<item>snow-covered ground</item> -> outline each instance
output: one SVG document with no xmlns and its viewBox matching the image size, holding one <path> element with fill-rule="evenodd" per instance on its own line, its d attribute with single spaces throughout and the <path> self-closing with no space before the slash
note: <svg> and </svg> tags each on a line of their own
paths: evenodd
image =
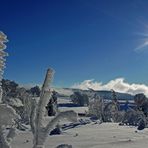
<svg viewBox="0 0 148 148">
<path fill-rule="evenodd" d="M 88 107 L 62 107 L 58 110 L 61 111 L 73 110 L 77 113 L 84 113 L 88 112 Z"/>
<path fill-rule="evenodd" d="M 73 148 L 146 148 L 148 144 L 148 129 L 144 129 L 143 131 L 137 131 L 136 128 L 137 127 L 119 126 L 118 124 L 114 123 L 109 123 L 95 124 L 94 122 L 88 123 L 90 124 L 76 126 L 75 128 L 71 128 L 67 130 L 64 130 L 62 135 L 59 135 L 49 136 L 45 144 L 45 148 L 54 148 L 59 145 L 62 144 L 68 144 L 73 146 Z M 32 148 L 32 134 L 29 130 L 27 131 L 18 131 L 18 134 L 12 143 L 12 148 Z M 74 110 L 78 113 L 84 113 L 89 109 L 86 107 L 62 107 L 58 109 L 61 111 L 70 110 Z M 63 99 L 59 100 L 59 103 L 70 103 L 69 100 L 61 100 Z M 59 123 L 63 124 L 64 123 L 69 124 L 69 122 L 65 120 Z M 47 118 L 46 123 L 48 119 L 49 121 L 49 118 Z M 85 117 L 82 118 L 85 119 Z"/>
<path fill-rule="evenodd" d="M 60 107 L 59 109 L 60 113 L 62 111 L 73 110 L 77 113 L 84 113 L 88 112 L 88 107 L 68 107 L 64 106 L 66 107 Z M 71 99 L 65 99 L 59 98 L 58 100 L 58 104 L 67 104 L 65 103 L 69 104 L 71 104 L 73 103 L 69 100 Z"/>
<path fill-rule="evenodd" d="M 54 148 L 58 145 L 62 144 L 63 143 L 71 144 L 74 148 L 126 148 L 146 148 L 148 144 L 148 129 L 141 131 L 136 132 L 136 128 L 132 127 L 122 126 L 118 126 L 118 124 L 112 123 L 105 123 L 101 124 L 90 124 L 79 126 L 79 127 L 67 130 L 61 135 L 51 136 L 49 136 L 45 144 L 46 148 Z M 31 132 L 19 132 L 12 145 L 12 148 L 31 148 L 32 146 L 32 136 Z"/>
</svg>

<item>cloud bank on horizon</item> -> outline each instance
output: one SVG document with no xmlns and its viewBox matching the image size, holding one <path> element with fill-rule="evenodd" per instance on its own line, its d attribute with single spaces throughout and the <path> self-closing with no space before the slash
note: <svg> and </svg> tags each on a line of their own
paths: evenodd
<svg viewBox="0 0 148 148">
<path fill-rule="evenodd" d="M 101 82 L 94 81 L 93 79 L 89 80 L 84 80 L 83 82 L 79 83 L 75 83 L 72 87 L 72 88 L 76 88 L 84 90 L 88 90 L 90 88 L 96 90 L 110 90 L 112 89 L 118 92 L 124 93 L 128 93 L 132 95 L 134 95 L 140 93 L 144 93 L 147 97 L 148 95 L 148 86 L 144 84 L 138 84 L 134 83 L 130 84 L 131 83 L 126 82 L 124 78 L 117 78 L 113 80 L 112 80 L 105 84 L 104 84 Z"/>
</svg>

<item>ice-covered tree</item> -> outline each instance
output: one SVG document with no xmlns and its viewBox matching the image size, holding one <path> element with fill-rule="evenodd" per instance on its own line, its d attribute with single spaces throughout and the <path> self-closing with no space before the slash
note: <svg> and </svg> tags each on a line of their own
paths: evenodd
<svg viewBox="0 0 148 148">
<path fill-rule="evenodd" d="M 92 100 L 90 101 L 89 106 L 89 114 L 92 115 L 96 116 L 96 117 L 102 121 L 103 121 L 103 117 L 104 119 L 103 115 L 104 103 L 103 98 L 102 98 L 99 96 L 95 94 Z"/>
<path fill-rule="evenodd" d="M 14 128 L 15 121 L 18 117 L 14 109 L 11 107 L 5 104 L 2 104 L 2 93 L 3 93 L 1 85 L 2 76 L 4 71 L 5 65 L 5 61 L 4 57 L 8 55 L 4 50 L 6 47 L 6 45 L 4 43 L 8 41 L 7 38 L 7 37 L 4 33 L 0 31 L 0 148 L 11 148 L 11 142 L 15 136 L 15 126 Z M 9 128 L 8 132 L 6 132 L 6 129 L 8 126 Z"/>
<path fill-rule="evenodd" d="M 76 121 L 77 114 L 73 111 L 68 111 L 62 112 L 58 114 L 53 118 L 49 122 L 47 125 L 44 125 L 45 114 L 46 110 L 45 106 L 46 106 L 51 95 L 51 92 L 49 88 L 49 85 L 51 82 L 54 72 L 52 69 L 48 69 L 47 72 L 44 82 L 42 87 L 39 101 L 37 105 L 34 103 L 32 103 L 32 109 L 30 119 L 30 123 L 33 135 L 33 148 L 44 148 L 44 144 L 47 137 L 48 137 L 49 133 L 59 121 L 60 119 L 65 118 L 66 118 L 71 121 Z"/>
<path fill-rule="evenodd" d="M 8 53 L 4 51 L 6 49 L 6 45 L 4 43 L 8 41 L 7 38 L 7 37 L 4 33 L 0 31 L 0 104 L 2 100 L 2 93 L 3 93 L 1 85 L 2 85 L 1 81 L 2 81 L 4 71 L 5 65 L 5 57 L 8 56 Z"/>
<path fill-rule="evenodd" d="M 134 96 L 134 100 L 136 105 L 138 109 L 139 110 L 140 110 L 144 113 L 147 118 L 148 116 L 148 99 L 145 95 L 141 93 L 142 94 L 137 94 Z"/>
<path fill-rule="evenodd" d="M 11 148 L 11 142 L 15 136 L 16 133 L 15 128 L 15 120 L 18 119 L 18 116 L 13 108 L 5 104 L 0 104 L 0 114 L 1 112 L 0 121 L 0 148 Z M 6 134 L 6 128 L 9 127 L 8 134 Z"/>
<path fill-rule="evenodd" d="M 85 94 L 79 91 L 75 91 L 74 94 L 73 93 L 70 97 L 72 102 L 76 104 L 82 106 L 90 104 L 89 103 L 89 97 Z"/>
<path fill-rule="evenodd" d="M 118 118 L 122 118 L 120 116 L 119 110 L 120 106 L 117 98 L 116 93 L 114 90 L 110 90 L 112 91 L 112 101 L 106 104 L 104 108 L 104 120 L 108 122 L 108 121 L 111 122 L 109 121 L 115 122 L 119 122 L 120 119 Z"/>
</svg>

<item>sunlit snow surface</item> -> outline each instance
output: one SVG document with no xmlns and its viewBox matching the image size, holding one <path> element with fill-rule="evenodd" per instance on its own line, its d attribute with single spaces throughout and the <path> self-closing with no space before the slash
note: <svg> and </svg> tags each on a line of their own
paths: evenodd
<svg viewBox="0 0 148 148">
<path fill-rule="evenodd" d="M 45 144 L 45 148 L 54 148 L 59 145 L 62 144 L 68 144 L 73 146 L 73 148 L 146 148 L 148 144 L 148 129 L 144 129 L 143 131 L 138 131 L 137 133 L 136 127 L 120 126 L 117 125 L 119 124 L 111 123 L 96 124 L 92 123 L 84 125 L 81 125 L 64 131 L 62 135 L 49 136 Z M 18 134 L 12 144 L 12 148 L 31 148 L 32 146 L 32 134 L 30 131 L 20 132 L 19 130 Z M 63 111 L 65 110 L 69 110 L 73 109 L 77 112 L 80 113 L 84 113 L 87 109 L 87 107 L 65 107 L 59 109 Z M 65 123 L 67 124 L 69 123 L 65 120 L 64 119 L 61 123 L 61 124 Z M 60 103 L 64 103 L 64 100 L 60 100 L 59 101 Z M 66 101 L 68 104 L 68 100 L 65 100 Z"/>
<path fill-rule="evenodd" d="M 147 147 L 148 143 L 148 129 L 143 130 L 145 131 L 141 131 L 135 132 L 137 128 L 131 127 L 122 127 L 112 123 L 104 123 L 99 125 L 97 124 L 93 124 L 83 125 L 83 126 L 72 129 L 70 129 L 64 132 L 63 135 L 53 136 L 49 136 L 46 142 L 46 148 L 50 148 L 48 147 L 54 148 L 58 145 L 65 143 L 73 145 L 73 148 L 126 148 L 143 148 Z M 32 136 L 31 132 L 19 132 L 12 145 L 12 148 L 31 148 L 32 146 Z"/>
</svg>

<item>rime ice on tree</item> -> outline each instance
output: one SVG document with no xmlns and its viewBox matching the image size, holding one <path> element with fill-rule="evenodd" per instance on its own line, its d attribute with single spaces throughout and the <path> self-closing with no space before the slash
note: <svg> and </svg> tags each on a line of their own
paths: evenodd
<svg viewBox="0 0 148 148">
<path fill-rule="evenodd" d="M 46 75 L 42 88 L 39 101 L 37 106 L 34 102 L 32 105 L 32 109 L 30 117 L 30 123 L 33 135 L 33 144 L 34 144 L 33 148 L 45 148 L 44 144 L 46 139 L 48 136 L 50 132 L 59 121 L 59 120 L 63 118 L 67 118 L 70 121 L 75 122 L 77 118 L 77 114 L 73 111 L 69 111 L 61 112 L 54 117 L 48 124 L 44 125 L 43 121 L 45 120 L 45 107 L 49 98 L 50 98 L 51 92 L 49 86 L 49 85 L 51 82 L 54 72 L 52 69 L 48 69 Z"/>
<path fill-rule="evenodd" d="M 5 57 L 9 55 L 3 50 L 6 49 L 6 45 L 4 43 L 8 41 L 7 38 L 7 37 L 4 33 L 0 31 L 0 148 L 11 148 L 11 142 L 15 136 L 16 132 L 15 131 L 15 127 L 13 127 L 14 123 L 14 120 L 18 117 L 14 109 L 11 107 L 5 104 L 2 104 L 2 95 L 3 91 L 2 93 L 1 81 L 3 77 L 3 74 L 5 66 Z M 6 129 L 6 127 L 9 127 L 8 133 L 5 133 Z"/>
<path fill-rule="evenodd" d="M 4 70 L 5 66 L 5 59 L 6 61 L 5 57 L 8 56 L 8 53 L 4 51 L 6 49 L 6 45 L 4 43 L 8 42 L 7 37 L 4 33 L 0 31 L 0 102 L 1 104 L 2 96 L 2 89 L 1 84 L 2 86 L 1 81 L 3 77 Z"/>
</svg>

